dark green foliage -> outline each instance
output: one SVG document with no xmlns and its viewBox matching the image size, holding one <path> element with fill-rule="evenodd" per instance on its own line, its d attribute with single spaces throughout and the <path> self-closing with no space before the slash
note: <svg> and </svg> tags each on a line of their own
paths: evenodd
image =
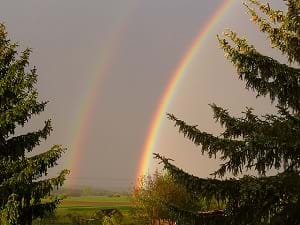
<svg viewBox="0 0 300 225">
<path fill-rule="evenodd" d="M 202 149 L 202 154 L 207 154 L 211 157 L 219 157 L 223 162 L 218 170 L 213 173 L 215 179 L 204 179 L 193 176 L 176 167 L 166 158 L 157 154 L 155 156 L 163 162 L 164 166 L 176 181 L 182 184 L 191 192 L 209 200 L 215 199 L 224 203 L 219 209 L 207 211 L 195 212 L 187 211 L 177 207 L 170 207 L 182 224 L 228 224 L 232 225 L 265 224 L 283 224 L 296 225 L 300 224 L 300 111 L 300 0 L 285 0 L 287 11 L 273 10 L 268 3 L 264 4 L 257 0 L 247 0 L 245 5 L 254 23 L 258 24 L 260 31 L 267 34 L 272 46 L 280 50 L 287 58 L 290 64 L 288 65 L 260 53 L 244 39 L 239 38 L 235 32 L 226 31 L 222 36 L 218 36 L 219 43 L 226 56 L 236 68 L 240 79 L 246 82 L 246 88 L 255 91 L 258 96 L 268 96 L 272 102 L 277 102 L 277 114 L 269 114 L 258 116 L 253 113 L 253 109 L 247 107 L 242 117 L 232 117 L 227 110 L 212 104 L 210 105 L 214 113 L 214 118 L 224 128 L 224 132 L 217 136 L 201 131 L 196 126 L 187 124 L 169 113 L 168 118 L 175 122 L 175 126 L 179 128 L 179 132 L 189 139 Z M 243 172 L 249 170 L 256 171 L 258 176 L 242 176 Z M 267 172 L 271 170 L 278 173 L 272 176 L 267 176 Z M 235 178 L 229 179 L 222 179 L 227 174 L 231 174 Z"/>
<path fill-rule="evenodd" d="M 66 150 L 60 146 L 56 145 L 47 151 L 36 155 L 30 154 L 26 154 L 33 150 L 35 146 L 40 144 L 41 139 L 46 139 L 52 130 L 51 121 L 47 120 L 43 128 L 39 130 L 21 135 L 16 134 L 16 129 L 23 126 L 30 120 L 32 116 L 37 115 L 44 111 L 47 102 L 38 102 L 38 94 L 35 86 L 37 79 L 36 68 L 28 69 L 29 62 L 29 58 L 31 50 L 27 49 L 20 53 L 17 52 L 17 44 L 12 43 L 7 37 L 4 25 L 0 24 L 0 198 L 1 224 L 31 224 L 33 218 L 44 215 L 45 213 L 53 210 L 59 201 L 59 198 L 48 198 L 51 190 L 55 187 L 61 186 L 68 171 L 63 169 L 56 178 L 43 179 L 47 173 L 48 169 L 56 165 L 56 162 Z"/>
</svg>

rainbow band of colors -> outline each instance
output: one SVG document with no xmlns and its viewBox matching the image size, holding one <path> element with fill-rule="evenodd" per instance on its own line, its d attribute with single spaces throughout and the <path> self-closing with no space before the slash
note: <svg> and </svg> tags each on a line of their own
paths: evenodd
<svg viewBox="0 0 300 225">
<path fill-rule="evenodd" d="M 159 102 L 157 109 L 154 114 L 142 149 L 142 156 L 139 163 L 137 172 L 136 177 L 136 182 L 138 182 L 139 178 L 144 175 L 148 172 L 153 151 L 158 138 L 158 136 L 162 121 L 166 118 L 166 112 L 173 97 L 176 89 L 178 85 L 182 80 L 185 76 L 190 65 L 200 48 L 205 42 L 209 34 L 218 23 L 228 10 L 234 4 L 235 0 L 225 0 L 219 7 L 201 30 L 197 36 L 192 43 L 189 49 L 184 55 L 181 60 L 167 85 Z"/>
<path fill-rule="evenodd" d="M 76 182 L 77 177 L 80 172 L 79 161 L 81 157 L 83 147 L 86 143 L 87 135 L 90 123 L 93 116 L 94 108 L 99 97 L 99 91 L 105 80 L 110 71 L 113 64 L 113 60 L 116 56 L 118 52 L 119 48 L 121 44 L 122 34 L 126 32 L 131 17 L 130 16 L 134 10 L 138 5 L 138 0 L 130 0 L 128 6 L 128 10 L 116 25 L 113 30 L 110 37 L 106 43 L 105 42 L 105 47 L 101 53 L 100 58 L 100 62 L 97 66 L 97 71 L 92 78 L 88 81 L 87 86 L 89 88 L 86 93 L 79 102 L 82 103 L 78 113 L 75 121 L 79 121 L 79 123 L 75 123 L 75 125 L 72 129 L 74 133 L 74 139 L 69 148 L 71 151 L 70 157 L 68 159 L 67 164 L 67 168 L 70 169 L 71 173 L 65 183 L 66 186 L 72 187 Z"/>
</svg>

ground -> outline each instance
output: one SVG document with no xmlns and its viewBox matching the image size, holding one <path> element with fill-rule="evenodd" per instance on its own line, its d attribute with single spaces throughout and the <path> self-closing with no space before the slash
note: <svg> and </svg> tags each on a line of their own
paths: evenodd
<svg viewBox="0 0 300 225">
<path fill-rule="evenodd" d="M 34 225 L 46 225 L 50 224 L 61 225 L 69 225 L 73 224 L 82 225 L 92 225 L 100 223 L 92 219 L 96 212 L 103 209 L 116 209 L 120 211 L 123 215 L 123 224 L 132 224 L 129 214 L 133 206 L 129 195 L 105 195 L 101 196 L 80 196 L 74 197 L 70 196 L 63 200 L 56 210 L 54 215 L 50 215 L 44 219 L 38 219 L 34 221 Z"/>
</svg>

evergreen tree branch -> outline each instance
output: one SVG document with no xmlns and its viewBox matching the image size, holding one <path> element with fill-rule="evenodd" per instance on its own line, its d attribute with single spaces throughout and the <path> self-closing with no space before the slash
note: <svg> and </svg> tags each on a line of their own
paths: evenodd
<svg viewBox="0 0 300 225">
<path fill-rule="evenodd" d="M 0 188 L 3 187 L 3 188 L 7 187 L 16 186 L 17 184 L 22 187 L 22 184 L 28 184 L 29 181 L 30 185 L 34 180 L 40 179 L 43 176 L 47 175 L 48 169 L 56 165 L 56 162 L 66 150 L 59 145 L 55 145 L 48 151 L 21 161 L 2 163 L 3 167 L 7 166 L 6 171 L 1 174 L 0 173 L 1 177 L 6 177 L 5 181 L 0 179 Z M 8 179 L 8 175 L 11 175 Z"/>
<path fill-rule="evenodd" d="M 50 192 L 55 189 L 53 188 L 58 188 L 63 185 L 67 175 L 68 175 L 70 171 L 68 170 L 62 170 L 57 177 L 45 179 L 44 180 L 34 181 L 32 187 L 32 193 L 33 203 L 36 204 L 40 203 L 41 199 L 40 200 L 40 196 L 45 196 L 50 195 Z"/>
<path fill-rule="evenodd" d="M 271 42 L 272 46 L 277 48 L 283 53 L 287 55 L 290 62 L 294 62 L 300 63 L 300 32 L 299 28 L 300 12 L 300 2 L 288 0 L 288 11 L 285 15 L 283 12 L 270 9 L 269 4 L 263 4 L 257 0 L 248 0 L 250 4 L 258 6 L 259 10 L 264 13 L 270 18 L 272 22 L 270 22 L 263 18 L 259 16 L 255 9 L 251 8 L 248 4 L 245 4 L 249 14 L 252 16 L 252 21 L 258 24 L 261 32 L 268 34 L 268 38 Z M 271 24 L 271 23 L 280 24 L 276 27 Z"/>
<path fill-rule="evenodd" d="M 52 129 L 51 122 L 51 120 L 47 120 L 43 129 L 39 130 L 35 132 L 31 132 L 26 134 L 13 137 L 9 139 L 2 145 L 0 145 L 0 157 L 3 157 L 3 159 L 10 160 L 15 160 L 19 158 L 19 157 L 23 157 L 25 156 L 25 152 L 31 152 L 35 146 L 40 144 L 40 140 L 41 138 L 46 139 L 50 133 Z"/>
<path fill-rule="evenodd" d="M 300 225 L 300 208 L 300 139 L 300 68 L 289 66 L 257 52 L 254 46 L 248 45 L 246 39 L 239 38 L 237 34 L 228 30 L 222 37 L 218 36 L 221 47 L 224 51 L 227 58 L 232 61 L 237 70 L 240 79 L 246 81 L 246 88 L 254 90 L 259 97 L 269 95 L 272 102 L 277 101 L 278 113 L 256 116 L 251 108 L 247 108 L 243 117 L 233 117 L 224 109 L 213 104 L 211 106 L 214 112 L 214 118 L 226 129 L 219 137 L 201 131 L 168 113 L 168 118 L 175 122 L 175 126 L 179 128 L 179 132 L 196 144 L 202 146 L 202 154 L 207 153 L 210 157 L 220 155 L 221 160 L 225 161 L 214 174 L 223 177 L 228 171 L 235 176 L 248 169 L 253 169 L 258 173 L 259 177 L 249 176 L 227 180 L 205 179 L 196 177 L 185 172 L 170 163 L 169 160 L 159 155 L 155 155 L 164 165 L 177 182 L 185 185 L 190 192 L 209 200 L 216 198 L 222 199 L 225 203 L 220 211 L 196 212 L 191 212 L 169 206 L 182 224 L 194 225 L 199 224 L 262 225 L 277 225 L 281 224 Z M 258 24 L 261 31 L 267 34 L 273 46 L 277 48 L 288 57 L 290 63 L 300 64 L 300 0 L 285 0 L 288 9 L 286 13 L 279 10 L 272 10 L 268 3 L 264 4 L 257 0 L 247 0 L 246 7 L 252 17 L 252 21 Z M 282 173 L 272 176 L 266 176 L 266 171 L 274 168 Z M 266 18 L 260 17 L 257 7 Z M 217 213 L 221 217 L 212 217 Z M 230 184 L 226 187 L 226 182 Z"/>
<path fill-rule="evenodd" d="M 8 109 L 4 112 L 0 113 L 0 117 L 2 118 L 0 121 L 0 133 L 3 137 L 7 137 L 12 134 L 14 134 L 14 131 L 17 125 L 21 125 L 23 126 L 34 114 L 38 114 L 42 111 L 43 111 L 47 102 L 38 103 L 36 102 L 37 94 L 37 93 L 32 94 L 34 95 L 29 96 L 26 98 L 19 101 L 13 108 L 9 109 Z"/>
<path fill-rule="evenodd" d="M 169 206 L 169 209 L 172 214 L 174 214 L 174 216 L 179 224 L 198 225 L 217 225 L 221 224 L 224 225 L 231 224 L 229 219 L 225 214 L 223 210 L 216 210 L 205 212 L 193 212 L 177 208 L 173 206 Z"/>
<path fill-rule="evenodd" d="M 202 149 L 202 154 L 207 153 L 210 157 L 215 156 L 219 153 L 221 160 L 226 161 L 214 174 L 222 177 L 227 172 L 231 172 L 235 175 L 242 173 L 244 169 L 252 169 L 253 167 L 257 170 L 259 174 L 264 175 L 267 170 L 274 168 L 279 169 L 284 166 L 293 165 L 294 168 L 300 168 L 300 154 L 298 153 L 300 148 L 299 133 L 295 132 L 296 127 L 300 127 L 300 121 L 298 117 L 297 125 L 295 125 L 295 121 L 288 121 L 285 123 L 280 122 L 272 125 L 252 124 L 256 117 L 252 115 L 249 110 L 246 116 L 251 122 L 252 131 L 243 138 L 243 140 L 234 140 L 231 138 L 220 138 L 200 131 L 194 126 L 188 125 L 183 121 L 178 119 L 173 115 L 168 114 L 169 119 L 175 121 L 175 126 L 179 126 L 179 131 L 186 137 L 193 141 L 197 145 L 201 145 Z M 216 108 L 218 116 L 228 116 L 225 112 L 220 110 L 220 108 Z M 245 133 L 246 131 L 246 124 L 239 124 Z M 232 124 L 233 117 L 228 119 Z M 274 119 L 274 117 L 270 117 L 269 119 Z M 282 131 L 288 132 L 283 134 Z M 219 113 L 225 113 L 222 115 Z"/>
<path fill-rule="evenodd" d="M 223 34 L 233 41 L 236 46 L 232 47 L 225 38 L 218 37 L 221 47 L 224 51 L 227 58 L 230 59 L 235 66 L 239 75 L 239 78 L 246 81 L 246 89 L 250 88 L 258 92 L 258 96 L 266 96 L 268 93 L 273 102 L 276 98 L 280 106 L 284 107 L 287 106 L 296 111 L 300 111 L 300 69 L 290 67 L 275 60 L 269 57 L 262 55 L 255 50 L 253 46 L 248 45 L 245 39 L 238 38 L 236 33 L 230 31 Z"/>
<path fill-rule="evenodd" d="M 285 20 L 286 20 L 286 17 L 283 11 L 281 10 L 275 10 L 270 7 L 269 3 L 261 3 L 260 1 L 256 0 L 248 0 L 249 3 L 258 7 L 260 11 L 264 13 L 274 24 L 280 23 Z M 249 4 L 245 3 L 244 4 L 248 10 L 249 12 L 256 11 L 252 8 L 251 8 Z M 255 18 L 251 18 L 254 20 L 255 20 Z"/>
<path fill-rule="evenodd" d="M 166 169 L 176 181 L 186 186 L 189 191 L 194 193 L 203 197 L 209 198 L 208 200 L 219 198 L 227 203 L 224 209 L 211 212 L 190 212 L 182 210 L 175 210 L 176 215 L 180 218 L 189 219 L 196 219 L 199 223 L 200 219 L 204 223 L 210 221 L 205 216 L 215 215 L 216 212 L 219 216 L 225 216 L 231 224 L 245 224 L 265 222 L 270 220 L 270 215 L 275 215 L 279 218 L 281 214 L 286 216 L 285 212 L 292 206 L 286 203 L 291 201 L 295 196 L 299 196 L 300 180 L 299 173 L 294 171 L 286 171 L 270 177 L 259 177 L 245 176 L 238 180 L 234 179 L 227 180 L 205 179 L 196 177 L 188 174 L 170 163 L 169 160 L 155 153 L 155 158 L 159 159 L 164 165 L 164 169 Z M 174 207 L 169 206 L 170 209 L 174 211 Z M 219 223 L 214 220 L 215 224 Z M 295 208 L 298 205 L 294 204 Z"/>
<path fill-rule="evenodd" d="M 49 200 L 46 202 L 41 202 L 41 203 L 30 206 L 30 207 L 32 210 L 32 217 L 35 218 L 41 218 L 47 215 L 48 214 L 53 212 L 58 204 L 59 204 L 62 199 L 60 198 L 54 198 L 50 200 Z"/>
<path fill-rule="evenodd" d="M 225 201 L 229 198 L 234 198 L 239 190 L 239 184 L 238 180 L 234 179 L 224 180 L 199 178 L 195 176 L 189 174 L 185 172 L 181 169 L 175 166 L 169 162 L 170 160 L 154 152 L 154 158 L 160 160 L 164 167 L 176 181 L 184 185 L 190 193 L 204 197 L 209 201 L 216 199 Z"/>
<path fill-rule="evenodd" d="M 0 209 L 5 215 L 1 216 L 1 224 L 3 219 L 9 224 L 16 224 L 31 225 L 34 217 L 38 215 L 42 216 L 47 212 L 51 212 L 59 202 L 59 198 L 54 198 L 44 202 L 44 200 L 52 189 L 62 185 L 68 172 L 64 170 L 56 177 L 48 179 L 42 179 L 47 175 L 48 169 L 58 164 L 57 161 L 65 150 L 61 146 L 55 145 L 49 151 L 29 157 L 25 153 L 32 151 L 34 147 L 40 144 L 41 139 L 46 139 L 52 130 L 50 120 L 46 121 L 43 128 L 34 132 L 30 132 L 19 136 L 15 136 L 15 131 L 18 126 L 24 126 L 33 115 L 36 115 L 43 111 L 47 102 L 38 102 L 38 93 L 36 87 L 37 77 L 36 68 L 29 69 L 29 58 L 31 53 L 31 49 L 26 49 L 19 54 L 17 50 L 18 44 L 12 43 L 7 37 L 7 33 L 4 25 L 0 23 Z"/>
</svg>

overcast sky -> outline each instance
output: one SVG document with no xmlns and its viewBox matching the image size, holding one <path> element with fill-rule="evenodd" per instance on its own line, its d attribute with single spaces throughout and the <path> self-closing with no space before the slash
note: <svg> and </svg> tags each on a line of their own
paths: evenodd
<svg viewBox="0 0 300 225">
<path fill-rule="evenodd" d="M 59 168 L 72 167 L 71 181 L 73 185 L 107 187 L 128 187 L 134 183 L 136 172 L 149 126 L 161 96 L 176 67 L 196 36 L 223 1 L 219 0 L 90 0 L 0 0 L 0 20 L 6 25 L 10 39 L 20 44 L 20 49 L 28 47 L 32 48 L 31 64 L 38 68 L 38 88 L 41 99 L 50 101 L 44 113 L 29 123 L 24 129 L 31 130 L 41 127 L 45 119 L 52 118 L 54 130 L 51 136 L 36 152 L 48 148 L 54 144 L 61 144 L 69 149 L 59 163 Z M 208 104 L 213 102 L 228 109 L 236 116 L 248 106 L 254 107 L 258 114 L 274 110 L 267 99 L 256 99 L 255 94 L 244 89 L 244 83 L 238 80 L 233 67 L 224 57 L 215 37 L 226 28 L 232 28 L 248 38 L 250 43 L 266 54 L 277 56 L 276 51 L 269 49 L 264 37 L 249 20 L 241 1 L 237 0 L 210 32 L 208 40 L 204 43 L 188 69 L 188 73 L 178 87 L 168 111 L 192 124 L 198 124 L 199 129 L 217 134 L 222 130 L 214 121 Z M 200 155 L 200 150 L 179 134 L 171 122 L 166 119 L 162 125 L 154 151 L 174 159 L 176 164 L 193 174 L 206 177 L 217 168 L 219 162 Z M 157 162 L 152 162 L 151 170 L 157 166 Z M 89 112 L 87 120 L 81 115 Z M 73 152 L 79 150 L 80 154 Z"/>
</svg>

